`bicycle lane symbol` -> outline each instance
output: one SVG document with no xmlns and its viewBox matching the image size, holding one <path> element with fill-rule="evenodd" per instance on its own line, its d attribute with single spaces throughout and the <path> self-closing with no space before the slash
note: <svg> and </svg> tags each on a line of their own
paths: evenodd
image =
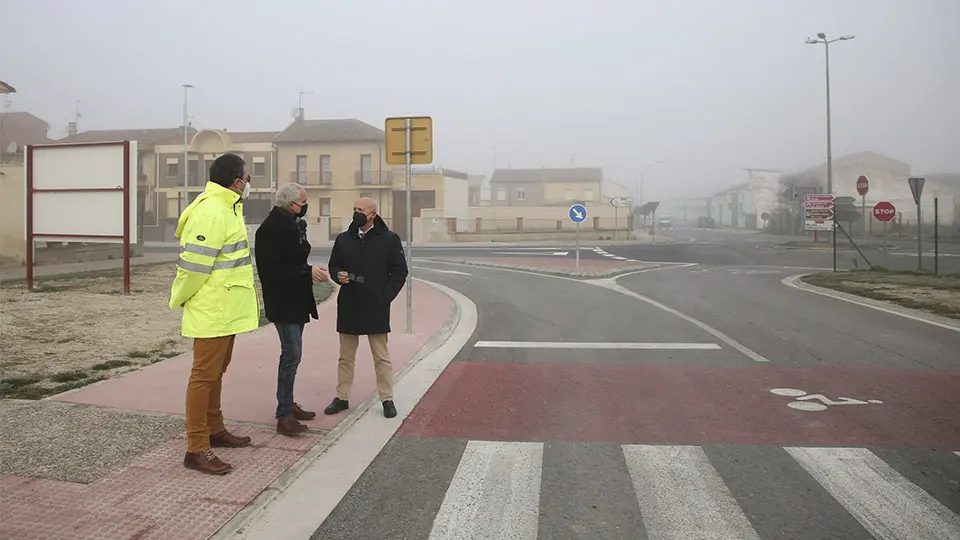
<svg viewBox="0 0 960 540">
<path fill-rule="evenodd" d="M 821 394 L 808 394 L 804 390 L 789 388 L 776 388 L 769 391 L 776 395 L 795 398 L 795 400 L 787 404 L 787 406 L 798 410 L 807 411 L 819 411 L 826 410 L 828 406 L 843 405 L 853 405 L 882 404 L 882 401 L 873 399 L 864 401 L 845 397 L 838 397 L 836 401 Z"/>
</svg>

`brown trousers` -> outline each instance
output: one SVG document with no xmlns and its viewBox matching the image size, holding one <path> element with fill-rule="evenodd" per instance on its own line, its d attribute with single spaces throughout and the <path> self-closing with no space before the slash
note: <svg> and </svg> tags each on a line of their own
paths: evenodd
<svg viewBox="0 0 960 540">
<path fill-rule="evenodd" d="M 186 428 L 188 452 L 203 452 L 210 448 L 209 435 L 219 433 L 225 430 L 224 421 L 221 409 L 221 392 L 223 376 L 231 360 L 235 339 L 235 335 L 212 338 L 195 338 L 193 347 L 194 355 L 193 365 L 186 392 Z"/>
<path fill-rule="evenodd" d="M 367 335 L 373 358 L 380 401 L 393 400 L 393 373 L 388 348 L 388 334 L 376 334 L 374 335 Z M 338 363 L 338 375 L 337 396 L 342 400 L 348 400 L 354 378 L 354 374 L 356 355 L 359 345 L 360 336 L 340 333 L 340 353 Z"/>
</svg>

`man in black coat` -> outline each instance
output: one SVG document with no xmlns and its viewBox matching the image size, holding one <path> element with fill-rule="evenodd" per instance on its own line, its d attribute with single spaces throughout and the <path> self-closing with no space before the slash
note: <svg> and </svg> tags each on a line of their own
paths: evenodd
<svg viewBox="0 0 960 540">
<path fill-rule="evenodd" d="M 309 429 L 298 421 L 314 419 L 316 413 L 303 410 L 294 400 L 293 392 L 297 370 L 301 359 L 303 330 L 310 317 L 317 319 L 318 315 L 312 282 L 329 280 L 329 275 L 325 268 L 306 264 L 312 248 L 306 237 L 306 223 L 303 219 L 307 210 L 307 195 L 303 186 L 289 182 L 277 190 L 275 206 L 257 230 L 255 237 L 255 256 L 261 284 L 265 313 L 268 320 L 274 323 L 280 338 L 281 351 L 278 368 L 276 417 L 277 421 L 277 432 L 283 435 L 298 435 Z"/>
<path fill-rule="evenodd" d="M 373 358 L 379 397 L 382 402 L 384 415 L 388 418 L 395 417 L 397 413 L 393 399 L 393 375 L 387 343 L 390 326 L 391 304 L 403 288 L 408 272 L 405 256 L 400 237 L 390 230 L 378 214 L 376 202 L 369 198 L 361 198 L 355 203 L 352 222 L 347 231 L 340 233 L 335 241 L 328 264 L 330 274 L 341 287 L 338 295 L 337 326 L 340 343 L 337 395 L 324 412 L 329 415 L 336 414 L 349 408 L 348 400 L 353 381 L 356 353 L 361 335 L 367 335 Z"/>
</svg>

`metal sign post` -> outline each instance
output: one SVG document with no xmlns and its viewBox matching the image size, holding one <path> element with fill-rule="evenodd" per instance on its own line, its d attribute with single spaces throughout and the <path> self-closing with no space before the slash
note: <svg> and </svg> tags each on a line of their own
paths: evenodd
<svg viewBox="0 0 960 540">
<path fill-rule="evenodd" d="M 922 244 L 921 227 L 922 221 L 920 201 L 925 181 L 925 178 L 921 177 L 912 177 L 907 180 L 916 204 L 917 214 L 917 242 L 918 264 L 918 270 L 923 270 L 922 255 Z"/>
<path fill-rule="evenodd" d="M 412 164 L 431 164 L 433 160 L 432 135 L 432 118 L 425 116 L 421 117 L 388 117 L 385 122 L 385 162 L 392 165 L 404 165 L 406 182 L 405 188 L 406 212 L 405 218 L 406 230 L 406 260 L 408 271 L 406 287 L 407 304 L 406 309 L 407 318 L 406 333 L 412 333 L 412 280 L 413 276 L 412 259 L 413 230 L 412 213 Z"/>
<path fill-rule="evenodd" d="M 887 223 L 891 221 L 896 215 L 896 209 L 893 204 L 888 201 L 879 201 L 874 207 L 872 212 L 875 219 L 881 222 L 883 238 L 882 245 L 883 264 L 885 268 L 887 265 L 886 253 L 887 249 Z"/>
<path fill-rule="evenodd" d="M 407 318 L 406 331 L 408 334 L 412 333 L 412 239 L 413 235 L 412 218 L 412 169 L 411 154 L 412 150 L 411 145 L 411 123 L 409 117 L 405 121 L 405 180 L 406 214 L 405 218 L 407 238 L 406 253 L 406 261 L 408 271 L 406 289 L 407 287 L 406 296 L 407 301 L 406 310 L 406 320 Z"/>
<path fill-rule="evenodd" d="M 587 219 L 587 212 L 586 207 L 582 204 L 574 204 L 569 208 L 568 213 L 570 218 L 576 225 L 576 268 L 580 269 L 580 235 L 581 223 Z"/>
</svg>

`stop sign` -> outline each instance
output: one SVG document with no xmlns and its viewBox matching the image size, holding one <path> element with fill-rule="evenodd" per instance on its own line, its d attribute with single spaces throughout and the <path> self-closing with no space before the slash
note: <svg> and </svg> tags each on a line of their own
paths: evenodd
<svg viewBox="0 0 960 540">
<path fill-rule="evenodd" d="M 862 196 L 866 195 L 869 189 L 869 181 L 865 175 L 861 175 L 858 179 L 856 185 L 857 190 L 858 194 Z"/>
<path fill-rule="evenodd" d="M 895 217 L 896 213 L 894 205 L 887 201 L 883 201 L 876 204 L 873 209 L 873 215 L 878 221 L 885 222 L 891 221 Z"/>
</svg>

